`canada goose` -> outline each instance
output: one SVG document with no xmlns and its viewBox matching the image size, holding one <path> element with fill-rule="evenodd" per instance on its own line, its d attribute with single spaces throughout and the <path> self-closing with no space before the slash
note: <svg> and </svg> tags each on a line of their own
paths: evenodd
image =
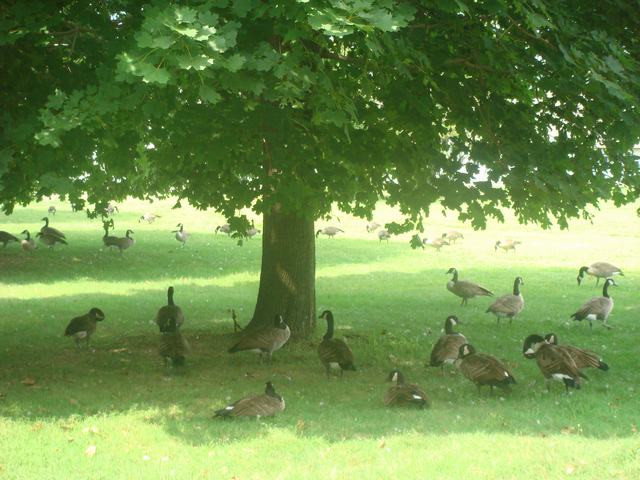
<svg viewBox="0 0 640 480">
<path fill-rule="evenodd" d="M 426 393 L 418 386 L 414 384 L 409 384 L 405 383 L 403 374 L 397 369 L 390 372 L 387 380 L 395 383 L 387 391 L 384 396 L 384 402 L 385 406 L 406 406 L 415 405 L 422 409 L 430 407 L 430 400 Z"/>
<path fill-rule="evenodd" d="M 21 245 L 24 250 L 28 251 L 36 249 L 36 245 L 35 241 L 31 236 L 29 231 L 28 230 L 24 230 L 20 233 L 26 235 L 26 238 L 21 241 Z"/>
<path fill-rule="evenodd" d="M 50 206 L 48 209 L 48 215 L 56 216 L 57 210 L 55 206 Z"/>
<path fill-rule="evenodd" d="M 182 335 L 177 325 L 176 318 L 174 315 L 173 317 L 169 318 L 165 330 L 161 332 L 159 352 L 160 356 L 164 359 L 167 366 L 171 365 L 175 367 L 184 366 L 186 359 L 186 354 L 189 350 L 189 345 L 185 338 Z"/>
<path fill-rule="evenodd" d="M 226 223 L 225 224 L 217 226 L 215 230 L 216 235 L 219 232 L 224 233 L 230 236 L 231 230 L 230 224 Z"/>
<path fill-rule="evenodd" d="M 585 273 L 592 276 L 596 277 L 597 280 L 596 285 L 598 287 L 600 278 L 607 278 L 611 277 L 615 275 L 619 275 L 624 276 L 624 275 L 621 269 L 609 263 L 605 262 L 596 262 L 587 267 L 588 266 L 582 266 L 579 270 L 577 280 L 579 286 L 584 278 Z"/>
<path fill-rule="evenodd" d="M 586 302 L 570 317 L 577 321 L 588 320 L 591 328 L 592 328 L 592 320 L 601 320 L 605 328 L 612 328 L 606 321 L 614 306 L 614 302 L 608 292 L 609 286 L 618 286 L 612 278 L 608 278 L 604 284 L 602 297 L 594 297 Z"/>
<path fill-rule="evenodd" d="M 175 233 L 175 239 L 181 243 L 182 247 L 184 247 L 190 235 L 184 228 L 183 224 L 179 223 L 176 227 L 180 227 L 179 230 L 172 231 L 172 233 Z"/>
<path fill-rule="evenodd" d="M 460 346 L 467 343 L 466 337 L 460 333 L 454 332 L 453 327 L 463 323 L 455 315 L 451 315 L 446 318 L 444 326 L 445 333 L 440 337 L 433 347 L 430 356 L 429 366 L 434 367 L 440 367 L 444 375 L 444 364 L 454 364 L 458 357 Z"/>
<path fill-rule="evenodd" d="M 330 374 L 331 367 L 340 368 L 340 376 L 342 376 L 344 370 L 350 370 L 355 371 L 354 360 L 353 353 L 349 347 L 343 340 L 339 339 L 333 338 L 334 330 L 334 318 L 331 310 L 324 310 L 319 318 L 327 319 L 327 330 L 322 341 L 318 346 L 317 351 L 321 361 L 326 370 L 327 378 Z"/>
<path fill-rule="evenodd" d="M 46 234 L 41 233 L 43 232 L 39 232 L 35 235 L 40 239 L 40 241 L 46 245 L 51 249 L 53 249 L 57 242 L 66 245 L 68 244 L 64 239 L 56 235 Z"/>
<path fill-rule="evenodd" d="M 390 236 L 389 232 L 385 229 L 382 229 L 378 231 L 377 235 L 380 243 L 384 240 L 385 241 L 388 243 Z"/>
<path fill-rule="evenodd" d="M 509 318 L 509 324 L 511 324 L 513 319 L 524 309 L 524 300 L 519 287 L 524 284 L 522 277 L 516 277 L 514 281 L 513 292 L 512 294 L 503 295 L 495 300 L 488 308 L 485 313 L 491 312 L 496 316 L 498 325 L 501 318 Z"/>
<path fill-rule="evenodd" d="M 434 239 L 424 238 L 423 241 L 423 245 L 426 245 L 436 249 L 436 251 L 440 251 L 440 250 L 443 246 L 447 246 L 450 244 L 449 243 L 443 235 L 442 237 L 432 238 Z"/>
<path fill-rule="evenodd" d="M 455 243 L 460 239 L 464 239 L 464 238 L 463 234 L 457 231 L 453 230 L 451 230 L 443 235 L 444 238 L 451 243 Z"/>
<path fill-rule="evenodd" d="M 476 296 L 493 296 L 493 293 L 487 289 L 473 282 L 462 280 L 458 280 L 458 273 L 457 269 L 452 267 L 445 274 L 453 274 L 453 278 L 446 285 L 447 290 L 462 299 L 461 305 L 467 305 L 468 299 L 473 298 Z"/>
<path fill-rule="evenodd" d="M 184 315 L 180 307 L 175 304 L 173 299 L 174 291 L 174 287 L 170 286 L 167 291 L 167 304 L 158 310 L 155 321 L 158 326 L 161 333 L 170 331 L 172 322 L 176 324 L 176 328 L 180 328 L 184 322 Z"/>
<path fill-rule="evenodd" d="M 494 248 L 495 252 L 499 248 L 506 252 L 510 250 L 516 251 L 516 246 L 522 243 L 523 242 L 511 239 L 508 239 L 504 240 L 499 240 L 495 243 Z"/>
<path fill-rule="evenodd" d="M 555 345 L 559 348 L 567 352 L 571 357 L 579 370 L 585 368 L 591 367 L 606 371 L 610 368 L 605 362 L 604 363 L 598 354 L 590 350 L 583 349 L 569 345 L 558 345 L 557 335 L 551 333 L 549 334 L 545 335 L 545 341 L 551 345 Z"/>
<path fill-rule="evenodd" d="M 156 219 L 161 218 L 161 216 L 156 214 L 150 213 L 146 213 L 139 217 L 139 224 L 141 221 L 145 221 L 150 224 L 154 222 L 155 222 Z"/>
<path fill-rule="evenodd" d="M 131 229 L 127 229 L 125 237 L 120 237 L 116 238 L 116 242 L 115 246 L 119 249 L 120 253 L 129 248 L 135 244 L 135 239 L 131 238 L 130 234 L 134 233 Z"/>
<path fill-rule="evenodd" d="M 266 382 L 265 394 L 246 397 L 226 407 L 215 412 L 214 417 L 238 417 L 242 416 L 257 417 L 263 417 L 272 416 L 279 412 L 285 411 L 285 402 L 282 396 L 277 394 L 271 382 Z"/>
<path fill-rule="evenodd" d="M 459 355 L 456 363 L 459 369 L 464 376 L 471 381 L 476 384 L 479 394 L 481 390 L 481 386 L 486 385 L 490 386 L 491 395 L 494 387 L 508 388 L 510 384 L 515 384 L 516 381 L 514 377 L 498 359 L 490 355 L 476 352 L 475 348 L 470 344 L 464 344 L 459 347 Z"/>
<path fill-rule="evenodd" d="M 109 235 L 109 228 L 113 228 L 113 221 L 111 219 L 107 221 L 103 221 L 103 228 L 105 232 L 102 238 L 103 243 L 104 247 L 117 247 L 118 237 Z"/>
<path fill-rule="evenodd" d="M 290 338 L 290 331 L 289 327 L 284 321 L 281 315 L 275 315 L 274 325 L 247 332 L 237 343 L 228 350 L 229 354 L 241 351 L 250 351 L 260 353 L 262 359 L 265 354 L 270 364 L 273 353 L 281 348 Z"/>
<path fill-rule="evenodd" d="M 116 212 L 120 213 L 119 212 L 119 210 L 118 206 L 111 202 L 109 202 L 105 208 L 104 212 L 107 216 L 111 216 Z"/>
<path fill-rule="evenodd" d="M 66 239 L 66 237 L 61 231 L 49 226 L 49 221 L 48 217 L 43 217 L 45 218 L 40 219 L 45 222 L 45 224 L 40 230 L 40 232 L 44 235 L 52 236 L 56 236 L 62 239 Z"/>
<path fill-rule="evenodd" d="M 254 227 L 251 228 L 247 230 L 245 235 L 249 238 L 251 238 L 261 232 L 260 230 Z"/>
<path fill-rule="evenodd" d="M 73 336 L 78 347 L 79 347 L 81 339 L 84 339 L 88 348 L 90 336 L 96 331 L 96 323 L 105 319 L 105 315 L 99 308 L 92 308 L 87 314 L 73 318 L 65 329 L 64 336 Z"/>
<path fill-rule="evenodd" d="M 587 378 L 580 373 L 572 357 L 564 350 L 555 345 L 549 344 L 539 335 L 534 334 L 528 336 L 525 340 L 523 346 L 523 355 L 528 359 L 536 358 L 537 364 L 545 379 L 547 390 L 550 390 L 549 380 L 554 380 L 564 383 L 566 391 L 568 392 L 569 387 L 580 389 L 581 378 Z"/>
<path fill-rule="evenodd" d="M 344 231 L 339 228 L 332 226 L 327 226 L 326 228 L 320 229 L 316 231 L 316 239 L 320 234 L 324 234 L 330 238 L 332 238 L 339 233 L 344 233 Z"/>
<path fill-rule="evenodd" d="M 371 221 L 373 222 L 368 223 L 366 227 L 367 232 L 370 233 L 371 233 L 375 231 L 382 226 L 378 223 L 374 221 Z"/>
<path fill-rule="evenodd" d="M 6 248 L 7 243 L 12 242 L 19 242 L 20 240 L 16 237 L 9 233 L 5 231 L 0 231 L 0 243 L 4 244 L 3 245 L 3 248 Z"/>
</svg>

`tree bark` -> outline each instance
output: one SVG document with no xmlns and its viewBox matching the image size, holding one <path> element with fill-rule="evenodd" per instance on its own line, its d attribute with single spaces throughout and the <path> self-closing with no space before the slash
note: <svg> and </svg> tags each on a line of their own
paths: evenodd
<svg viewBox="0 0 640 480">
<path fill-rule="evenodd" d="M 264 214 L 262 245 L 262 261 L 258 297 L 253 317 L 247 328 L 251 329 L 271 325 L 276 314 L 281 314 L 291 330 L 293 338 L 301 339 L 309 338 L 315 328 L 315 250 L 314 219 L 310 217 L 302 217 L 282 212 L 280 206 L 274 206 L 270 212 Z"/>
</svg>

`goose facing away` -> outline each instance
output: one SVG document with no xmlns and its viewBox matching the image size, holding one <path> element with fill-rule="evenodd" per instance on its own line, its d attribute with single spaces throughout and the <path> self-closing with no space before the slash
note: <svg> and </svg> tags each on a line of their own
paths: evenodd
<svg viewBox="0 0 640 480">
<path fill-rule="evenodd" d="M 457 366 L 463 375 L 477 386 L 479 395 L 482 386 L 489 386 L 491 395 L 494 387 L 504 388 L 508 388 L 510 384 L 515 384 L 516 380 L 506 367 L 495 357 L 487 354 L 477 353 L 474 347 L 469 344 L 462 344 L 459 349 L 459 357 L 457 362 Z"/>
<path fill-rule="evenodd" d="M 535 358 L 538 366 L 545 379 L 547 390 L 550 390 L 550 386 L 549 381 L 553 380 L 564 383 L 567 393 L 569 388 L 580 389 L 581 383 L 581 378 L 587 378 L 580 373 L 572 357 L 564 350 L 555 345 L 549 344 L 540 335 L 532 334 L 525 339 L 523 346 L 523 354 L 527 359 L 531 359 Z"/>
<path fill-rule="evenodd" d="M 517 276 L 514 281 L 513 293 L 511 294 L 504 295 L 496 299 L 488 308 L 485 313 L 493 313 L 496 317 L 499 325 L 500 318 L 509 318 L 509 322 L 511 325 L 513 319 L 524 309 L 524 300 L 519 287 L 524 284 L 522 277 Z"/>
<path fill-rule="evenodd" d="M 138 222 L 146 221 L 149 224 L 154 223 L 156 219 L 161 218 L 161 216 L 156 214 L 150 213 L 146 213 L 142 215 L 139 218 Z"/>
<path fill-rule="evenodd" d="M 606 262 L 596 262 L 588 266 L 582 266 L 579 270 L 577 280 L 578 285 L 581 285 L 583 279 L 585 274 L 596 277 L 596 286 L 598 286 L 601 278 L 605 279 L 617 275 L 625 276 L 624 275 L 620 268 Z"/>
<path fill-rule="evenodd" d="M 332 226 L 328 226 L 322 229 L 318 229 L 316 232 L 316 239 L 321 234 L 323 234 L 330 238 L 332 238 L 339 233 L 344 233 L 344 231 L 337 227 Z"/>
<path fill-rule="evenodd" d="M 386 240 L 387 244 L 391 236 L 389 232 L 385 229 L 382 229 L 378 231 L 377 235 L 380 243 L 384 240 L 385 242 Z"/>
<path fill-rule="evenodd" d="M 53 249 L 57 243 L 67 245 L 66 240 L 56 235 L 45 233 L 39 232 L 35 235 L 40 241 L 46 245 L 51 249 Z"/>
<path fill-rule="evenodd" d="M 160 356 L 164 359 L 167 366 L 171 365 L 175 367 L 184 366 L 186 359 L 186 354 L 189 350 L 189 344 L 183 336 L 177 324 L 175 315 L 169 319 L 169 320 L 161 334 L 159 352 Z"/>
<path fill-rule="evenodd" d="M 322 341 L 318 346 L 317 351 L 320 359 L 326 370 L 327 378 L 330 374 L 331 368 L 339 368 L 341 377 L 345 369 L 355 371 L 354 360 L 353 353 L 347 344 L 341 339 L 333 338 L 334 330 L 334 318 L 331 310 L 324 310 L 319 318 L 324 318 L 327 322 L 327 330 Z"/>
<path fill-rule="evenodd" d="M 79 347 L 81 340 L 85 340 L 87 348 L 89 343 L 90 338 L 96 330 L 96 323 L 105 319 L 105 314 L 98 308 L 92 308 L 87 314 L 73 318 L 65 329 L 64 335 L 74 337 L 77 346 Z"/>
<path fill-rule="evenodd" d="M 523 242 L 516 240 L 511 239 L 508 239 L 504 240 L 499 240 L 495 243 L 494 248 L 495 252 L 499 248 L 506 252 L 512 249 L 515 254 L 516 248 L 516 246 L 521 244 Z"/>
<path fill-rule="evenodd" d="M 610 286 L 618 286 L 612 278 L 608 278 L 605 282 L 603 288 L 603 295 L 599 297 L 594 297 L 586 302 L 574 313 L 570 317 L 577 321 L 581 321 L 587 318 L 591 329 L 593 320 L 599 320 L 603 322 L 603 326 L 607 328 L 612 328 L 607 322 L 608 317 L 614 306 L 613 298 L 611 298 L 608 291 Z"/>
<path fill-rule="evenodd" d="M 554 345 L 568 353 L 575 363 L 577 368 L 580 370 L 584 368 L 596 368 L 605 371 L 609 370 L 609 365 L 602 361 L 602 360 L 598 354 L 590 350 L 583 349 L 569 345 L 558 345 L 557 335 L 549 333 L 544 338 L 547 343 Z"/>
<path fill-rule="evenodd" d="M 26 235 L 25 239 L 21 240 L 21 245 L 24 251 L 30 251 L 36 249 L 36 245 L 35 241 L 31 236 L 29 231 L 28 230 L 24 230 L 20 233 Z"/>
<path fill-rule="evenodd" d="M 0 231 L 0 243 L 2 243 L 4 249 L 6 246 L 9 242 L 15 242 L 19 243 L 20 241 L 18 238 L 11 234 L 5 231 Z"/>
<path fill-rule="evenodd" d="M 261 360 L 265 355 L 270 364 L 272 360 L 272 354 L 283 346 L 290 338 L 290 331 L 289 327 L 285 322 L 282 316 L 275 314 L 274 325 L 259 329 L 246 332 L 240 340 L 228 350 L 229 354 L 241 351 L 249 351 L 261 354 Z"/>
<path fill-rule="evenodd" d="M 440 337 L 433 347 L 430 356 L 429 366 L 434 367 L 441 367 L 443 374 L 445 364 L 454 364 L 458 358 L 460 347 L 468 342 L 466 338 L 463 334 L 454 331 L 452 328 L 463 323 L 455 315 L 451 315 L 446 318 L 444 326 L 445 333 Z"/>
<path fill-rule="evenodd" d="M 493 296 L 493 293 L 487 289 L 473 282 L 462 280 L 458 280 L 458 273 L 457 269 L 452 267 L 445 273 L 449 274 L 453 274 L 452 280 L 447 282 L 446 287 L 450 292 L 462 299 L 461 305 L 467 305 L 468 299 L 478 296 Z"/>
<path fill-rule="evenodd" d="M 183 224 L 181 223 L 180 223 L 176 225 L 179 227 L 179 230 L 172 231 L 172 233 L 175 233 L 175 239 L 181 243 L 182 247 L 184 247 L 190 235 L 184 228 Z"/>
<path fill-rule="evenodd" d="M 62 239 L 66 239 L 66 236 L 59 230 L 52 227 L 49 227 L 49 218 L 44 216 L 41 220 L 45 222 L 45 225 L 40 229 L 40 233 L 44 235 L 50 236 L 54 236 L 58 237 Z"/>
<path fill-rule="evenodd" d="M 235 402 L 222 409 L 216 411 L 214 417 L 266 417 L 274 415 L 285 410 L 285 402 L 282 396 L 277 394 L 271 382 L 267 382 L 264 394 L 246 397 Z"/>
<path fill-rule="evenodd" d="M 135 240 L 129 236 L 134 233 L 131 229 L 127 229 L 125 237 L 118 237 L 115 246 L 119 249 L 120 253 L 129 248 L 135 244 Z"/>
<path fill-rule="evenodd" d="M 179 329 L 184 323 L 184 314 L 179 306 L 175 305 L 173 297 L 174 295 L 174 287 L 170 286 L 167 291 L 167 304 L 158 310 L 155 321 L 158 326 L 161 333 L 170 332 L 173 324 L 175 324 L 175 327 Z"/>
<path fill-rule="evenodd" d="M 416 385 L 405 383 L 404 376 L 398 369 L 391 371 L 387 379 L 394 383 L 387 391 L 384 396 L 384 402 L 385 406 L 416 406 L 421 409 L 429 408 L 430 404 L 429 398 L 423 389 Z"/>
</svg>

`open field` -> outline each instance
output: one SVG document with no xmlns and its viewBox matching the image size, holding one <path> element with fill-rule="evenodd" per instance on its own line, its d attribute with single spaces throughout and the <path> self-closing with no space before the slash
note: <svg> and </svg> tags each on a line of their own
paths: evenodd
<svg viewBox="0 0 640 480">
<path fill-rule="evenodd" d="M 212 229 L 224 220 L 214 213 L 190 209 L 170 210 L 171 202 L 144 203 L 130 200 L 114 215 L 117 235 L 132 227 L 137 244 L 123 255 L 101 250 L 102 224 L 55 202 L 59 211 L 50 224 L 66 232 L 70 245 L 26 253 L 13 243 L 0 253 L 0 478 L 414 478 L 627 478 L 640 478 L 639 392 L 640 388 L 640 223 L 633 205 L 618 210 L 606 205 L 591 222 L 573 222 L 569 231 L 542 231 L 534 226 L 519 226 L 511 219 L 479 233 L 434 210 L 426 232 L 429 237 L 455 227 L 465 233 L 465 240 L 441 251 L 409 249 L 406 236 L 383 245 L 363 228 L 366 222 L 340 213 L 333 222 L 317 222 L 317 229 L 332 223 L 347 231 L 345 235 L 317 240 L 317 307 L 335 311 L 338 336 L 349 335 L 359 371 L 345 373 L 344 379 L 327 380 L 314 348 L 325 329 L 319 324 L 315 341 L 288 345 L 274 355 L 274 366 L 260 365 L 253 354 L 226 354 L 232 326 L 228 310 L 235 307 L 243 324 L 250 319 L 257 292 L 260 262 L 260 239 L 248 240 L 243 247 Z M 479 397 L 475 387 L 458 373 L 441 377 L 439 370 L 423 366 L 448 314 L 457 314 L 465 324 L 459 328 L 479 351 L 495 354 L 509 365 L 518 382 L 511 392 Z M 528 334 L 554 331 L 562 342 L 596 350 L 611 367 L 608 372 L 589 371 L 583 390 L 566 395 L 559 383 L 548 393 L 535 363 L 521 356 L 522 341 Z M 176 286 L 175 301 L 186 313 L 183 332 L 193 346 L 185 372 L 167 377 L 157 352 L 158 334 L 153 319 L 158 308 L 166 303 L 166 287 Z M 626 272 L 612 291 L 616 304 L 609 321 L 613 330 L 570 321 L 569 316 L 589 297 L 602 294 L 590 277 L 579 288 L 575 280 L 579 266 L 607 260 Z M 510 292 L 516 274 L 524 278 L 525 311 L 509 326 L 484 313 L 491 300 L 483 297 L 471 300 L 466 308 L 445 288 L 447 268 L 454 266 L 463 278 L 477 281 L 499 295 Z M 231 421 L 212 420 L 213 410 L 247 394 L 260 392 L 269 378 L 288 403 L 285 413 L 271 419 Z M 395 365 L 430 394 L 434 406 L 427 411 L 384 409 L 385 376 Z M 69 319 L 95 306 L 102 308 L 108 318 L 98 326 L 90 351 L 77 351 L 71 340 L 62 336 Z M 12 216 L 0 218 L 0 230 L 37 232 L 49 203 L 18 209 Z M 516 254 L 493 251 L 495 240 L 510 236 L 523 241 Z M 194 236 L 182 250 L 170 232 L 180 220 Z M 137 218 L 148 210 L 164 215 L 153 224 L 138 224 Z M 393 218 L 393 210 L 383 207 L 375 218 L 380 224 Z"/>
</svg>

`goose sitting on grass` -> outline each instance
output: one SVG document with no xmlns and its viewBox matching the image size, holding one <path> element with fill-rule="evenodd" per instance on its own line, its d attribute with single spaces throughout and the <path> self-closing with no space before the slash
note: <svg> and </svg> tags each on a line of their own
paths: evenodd
<svg viewBox="0 0 640 480">
<path fill-rule="evenodd" d="M 291 333 L 289 327 L 285 322 L 282 316 L 278 314 L 275 318 L 273 325 L 254 330 L 244 330 L 242 338 L 231 347 L 227 352 L 234 353 L 242 351 L 249 351 L 261 354 L 261 359 L 266 356 L 268 362 L 271 363 L 273 353 L 281 348 L 289 339 Z"/>
<path fill-rule="evenodd" d="M 404 376 L 400 371 L 396 369 L 389 374 L 387 380 L 395 383 L 385 392 L 384 401 L 385 406 L 416 406 L 421 409 L 429 408 L 430 404 L 429 398 L 423 389 L 416 385 L 405 383 Z"/>
<path fill-rule="evenodd" d="M 214 417 L 220 417 L 224 418 L 231 417 L 266 417 L 274 415 L 285 410 L 285 402 L 282 396 L 276 393 L 275 389 L 271 382 L 267 382 L 264 394 L 246 397 L 235 402 L 222 409 L 216 411 Z"/>
</svg>

